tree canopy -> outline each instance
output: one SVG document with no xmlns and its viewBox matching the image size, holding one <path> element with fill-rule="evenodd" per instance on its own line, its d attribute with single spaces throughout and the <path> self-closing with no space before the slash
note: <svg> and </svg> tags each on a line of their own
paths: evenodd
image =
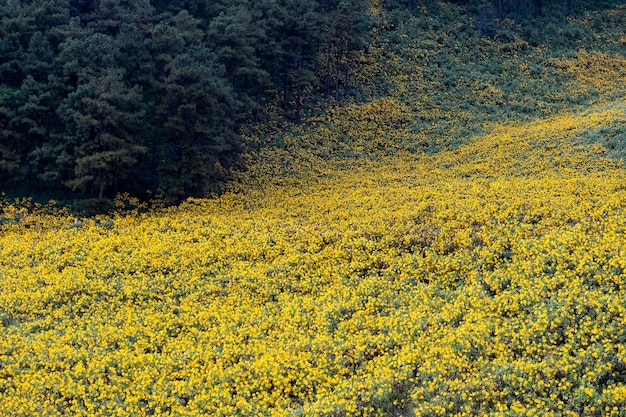
<svg viewBox="0 0 626 417">
<path fill-rule="evenodd" d="M 215 191 L 246 148 L 239 132 L 242 124 L 265 122 L 275 118 L 298 124 L 314 103 L 340 104 L 352 94 L 352 77 L 358 54 L 367 48 L 375 21 L 371 11 L 376 7 L 417 14 L 422 13 L 422 0 L 218 0 L 204 3 L 194 0 L 5 0 L 0 3 L 0 180 L 4 192 L 16 195 L 111 197 L 120 191 L 139 195 L 160 190 L 171 201 Z M 505 31 L 499 25 L 507 19 L 516 23 L 547 14 L 567 16 L 589 6 L 587 2 L 567 0 L 454 0 L 476 16 L 479 36 L 501 36 Z M 602 6 L 601 0 L 591 6 Z"/>
</svg>

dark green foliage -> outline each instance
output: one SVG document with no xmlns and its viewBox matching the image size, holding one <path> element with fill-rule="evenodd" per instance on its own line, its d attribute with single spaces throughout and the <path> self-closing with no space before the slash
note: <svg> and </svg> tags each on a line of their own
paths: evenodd
<svg viewBox="0 0 626 417">
<path fill-rule="evenodd" d="M 195 46 L 180 54 L 165 66 L 165 70 L 167 75 L 162 86 L 162 100 L 159 105 L 158 114 L 165 122 L 160 132 L 160 140 L 157 145 L 157 152 L 160 158 L 157 164 L 160 187 L 165 190 L 170 197 L 178 198 L 190 194 L 205 194 L 211 191 L 211 184 L 222 179 L 223 170 L 221 166 L 225 158 L 230 158 L 239 151 L 232 124 L 233 114 L 236 110 L 231 90 L 223 75 L 223 67 L 218 63 L 216 55 L 203 46 Z"/>
<path fill-rule="evenodd" d="M 171 201 L 218 190 L 244 149 L 239 127 L 255 122 L 300 123 L 308 112 L 331 99 L 338 105 L 357 94 L 352 79 L 358 55 L 367 49 L 374 23 L 369 0 L 210 0 L 5 0 L 0 3 L 0 182 L 5 192 L 53 197 L 111 197 L 119 191 L 140 195 L 159 191 Z M 464 32 L 460 31 L 459 43 L 486 36 L 497 39 L 505 45 L 524 39 L 531 44 L 566 44 L 602 31 L 605 22 L 592 20 L 586 32 L 568 28 L 568 16 L 579 16 L 586 11 L 614 5 L 615 1 L 549 0 L 456 0 L 466 13 L 470 23 Z M 423 25 L 435 25 L 433 31 L 444 31 L 452 19 L 441 6 L 436 17 L 426 15 L 426 10 L 438 8 L 421 0 L 382 0 L 381 5 L 391 13 L 388 18 L 376 22 L 378 34 L 403 25 L 407 13 L 424 14 Z M 462 87 L 463 77 L 441 79 L 448 90 Z M 452 60 L 439 63 L 441 68 L 458 65 Z M 399 47 L 400 42 L 390 42 L 392 48 Z"/>
<path fill-rule="evenodd" d="M 287 119 L 300 122 L 306 103 L 324 88 L 329 95 L 331 71 L 336 96 L 339 97 L 339 79 L 346 90 L 352 52 L 365 46 L 364 38 L 370 27 L 366 1 L 348 2 L 329 0 L 219 0 L 214 2 L 125 0 L 6 0 L 0 4 L 0 175 L 4 192 L 42 194 L 57 197 L 71 191 L 87 197 L 111 197 L 118 192 L 143 193 L 160 189 L 170 201 L 217 190 L 243 149 L 237 130 L 242 123 L 260 119 L 266 103 L 281 104 Z M 326 74 L 315 69 L 314 62 L 322 52 L 330 55 Z"/>
<path fill-rule="evenodd" d="M 464 6 L 468 12 L 474 16 L 477 34 L 483 36 L 501 38 L 511 37 L 512 33 L 535 45 L 557 40 L 561 43 L 566 42 L 567 20 L 569 16 L 581 16 L 586 12 L 616 6 L 621 2 L 610 0 L 599 0 L 591 2 L 584 0 L 455 0 L 451 2 Z"/>
<path fill-rule="evenodd" d="M 40 165 L 41 161 L 36 151 L 45 145 L 47 139 L 46 134 L 52 130 L 56 121 L 54 114 L 54 104 L 53 95 L 48 84 L 44 82 L 37 82 L 33 76 L 28 75 L 15 95 L 16 114 L 12 121 L 12 137 L 22 150 L 24 144 L 28 144 L 26 157 L 21 166 L 21 175 L 14 174 L 12 180 L 28 182 L 29 187 L 40 188 L 38 173 L 41 169 Z"/>
<path fill-rule="evenodd" d="M 64 150 L 74 160 L 74 175 L 63 183 L 68 187 L 85 192 L 96 192 L 99 198 L 103 197 L 105 189 L 112 188 L 117 193 L 119 181 L 127 178 L 132 168 L 137 162 L 137 155 L 145 153 L 147 149 L 136 140 L 137 135 L 132 135 L 140 130 L 143 113 L 139 107 L 142 103 L 140 91 L 136 86 L 129 88 L 123 81 L 123 70 L 105 66 L 99 73 L 86 74 L 83 81 L 76 90 L 69 95 L 62 107 L 62 114 L 68 127 L 65 139 L 66 148 Z"/>
<path fill-rule="evenodd" d="M 343 0 L 336 1 L 332 0 L 326 0 L 322 3 L 327 10 L 328 18 L 325 23 L 323 34 L 323 39 L 326 49 L 326 60 L 325 91 L 327 95 L 334 89 L 335 104 L 339 104 L 340 92 L 340 82 L 343 83 L 344 96 L 349 94 L 349 73 L 353 63 L 354 53 L 365 48 L 369 40 L 370 29 L 373 23 L 372 19 L 365 9 L 366 5 L 364 2 L 354 2 Z"/>
<path fill-rule="evenodd" d="M 10 183 L 13 176 L 17 175 L 21 165 L 21 159 L 18 145 L 15 141 L 10 127 L 15 114 L 12 108 L 13 98 L 15 94 L 14 90 L 6 86 L 0 86 L 0 182 L 7 184 Z"/>
</svg>

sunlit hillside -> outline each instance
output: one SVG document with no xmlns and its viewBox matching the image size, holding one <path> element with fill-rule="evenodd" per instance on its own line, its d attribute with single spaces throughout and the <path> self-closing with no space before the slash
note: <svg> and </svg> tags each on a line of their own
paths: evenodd
<svg viewBox="0 0 626 417">
<path fill-rule="evenodd" d="M 119 197 L 117 215 L 75 219 L 67 210 L 21 202 L 3 202 L 0 246 L 0 416 L 82 415 L 87 416 L 499 416 L 624 415 L 626 396 L 626 175 L 622 158 L 626 139 L 626 73 L 623 56 L 610 51 L 575 49 L 558 56 L 528 45 L 524 57 L 496 51 L 498 45 L 485 40 L 477 54 L 497 53 L 499 65 L 508 65 L 522 89 L 510 87 L 506 101 L 496 102 L 503 79 L 476 65 L 476 76 L 455 81 L 476 85 L 448 90 L 433 78 L 412 71 L 422 64 L 401 62 L 385 66 L 386 93 L 330 110 L 293 129 L 248 156 L 249 165 L 221 196 L 210 199 L 191 199 L 177 207 L 145 209 L 133 199 Z M 364 55 L 363 77 L 374 75 L 378 64 Z M 626 7 L 605 11 L 617 23 L 626 20 Z M 410 49 L 399 49 L 390 60 L 417 55 Z M 374 47 L 384 49 L 388 38 L 381 36 Z M 563 80 L 550 91 L 547 80 Z M 260 142 L 251 129 L 246 141 Z M 495 112 L 510 103 L 506 114 Z"/>
</svg>

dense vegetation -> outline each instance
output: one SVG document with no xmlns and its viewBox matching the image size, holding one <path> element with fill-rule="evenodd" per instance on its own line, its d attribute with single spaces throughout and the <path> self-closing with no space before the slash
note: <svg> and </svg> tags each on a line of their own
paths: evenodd
<svg viewBox="0 0 626 417">
<path fill-rule="evenodd" d="M 328 84 L 328 101 L 324 101 L 326 61 L 322 52 L 307 62 L 320 81 L 309 86 L 298 125 L 293 101 L 281 112 L 281 83 L 260 95 L 259 123 L 233 121 L 247 171 L 235 171 L 219 197 L 187 200 L 169 208 L 158 198 L 149 203 L 118 194 L 113 214 L 79 218 L 53 200 L 42 206 L 28 199 L 2 201 L 0 211 L 0 415 L 327 416 L 621 416 L 626 408 L 626 175 L 624 164 L 626 135 L 626 6 L 597 1 L 590 5 L 557 1 L 469 1 L 463 2 L 372 2 L 368 10 L 371 28 L 365 45 L 354 50 L 348 75 L 352 89 L 344 90 L 345 72 Z M 129 106 L 147 90 L 131 87 L 125 92 Z M 232 82 L 225 77 L 233 102 L 244 102 Z M 242 80 L 235 82 L 256 103 L 256 96 Z M 198 5 L 186 4 L 189 15 L 199 20 Z M 227 74 L 227 66 L 214 50 L 214 63 Z M 127 75 L 103 74 L 113 85 Z M 75 107 L 86 113 L 92 100 Z"/>
<path fill-rule="evenodd" d="M 2 334 L 0 341 L 0 414 L 42 416 L 58 415 L 283 416 L 411 416 L 621 415 L 626 405 L 626 257 L 626 206 L 623 165 L 610 161 L 606 147 L 576 144 L 577 135 L 624 125 L 625 106 L 566 117 L 556 117 L 516 126 L 504 125 L 453 152 L 367 163 L 349 170 L 329 170 L 323 178 L 294 184 L 253 188 L 212 200 L 193 200 L 164 212 L 85 219 L 74 225 L 70 214 L 35 213 L 16 206 L 4 206 L 7 222 L 0 236 L 0 315 Z"/>
<path fill-rule="evenodd" d="M 123 191 L 145 196 L 147 190 L 164 192 L 169 199 L 209 193 L 235 163 L 243 149 L 237 130 L 240 123 L 266 120 L 267 106 L 278 106 L 272 117 L 301 122 L 304 97 L 311 97 L 313 88 L 340 99 L 346 89 L 352 55 L 364 46 L 372 24 L 365 2 L 343 2 L 328 0 L 169 2 L 64 0 L 8 1 L 0 2 L 0 180 L 9 192 L 42 193 L 59 198 L 64 188 L 103 198 Z M 323 55 L 326 66 L 317 72 L 312 63 Z"/>
<path fill-rule="evenodd" d="M 318 114 L 330 105 L 364 100 L 364 81 L 380 81 L 360 79 L 364 60 L 373 59 L 383 66 L 389 51 L 373 51 L 373 36 L 386 37 L 390 48 L 398 48 L 397 29 L 411 21 L 418 31 L 404 34 L 427 49 L 441 47 L 434 37 L 446 36 L 453 27 L 460 43 L 470 54 L 482 36 L 519 50 L 520 44 L 571 44 L 584 35 L 602 36 L 602 26 L 584 25 L 569 31 L 566 19 L 611 6 L 611 2 L 531 1 L 460 1 L 459 17 L 439 10 L 432 16 L 423 2 L 311 0 L 217 1 L 206 2 L 178 1 L 6 0 L 0 3 L 0 180 L 6 193 L 15 196 L 32 195 L 39 198 L 113 197 L 122 191 L 147 198 L 149 193 L 160 193 L 173 202 L 190 195 L 203 196 L 218 190 L 233 168 L 242 169 L 241 153 L 256 149 L 245 141 L 246 129 L 253 124 L 266 129 L 259 145 L 266 145 L 286 123 L 300 123 L 305 115 Z M 427 75 L 448 88 L 462 80 L 456 75 L 444 76 L 461 58 L 461 50 L 448 49 L 436 62 L 422 55 Z M 377 10 L 382 10 L 389 18 L 376 20 Z M 507 89 L 515 94 L 519 86 L 511 85 Z M 379 89 L 373 95 L 381 98 L 385 93 Z M 423 39 L 424 25 L 431 25 Z M 519 82 L 512 73 L 510 83 Z M 536 25 L 546 25 L 540 32 Z"/>
</svg>

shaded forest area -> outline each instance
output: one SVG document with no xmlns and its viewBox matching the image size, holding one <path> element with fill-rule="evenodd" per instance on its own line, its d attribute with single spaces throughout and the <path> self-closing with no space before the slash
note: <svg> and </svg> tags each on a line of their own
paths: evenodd
<svg viewBox="0 0 626 417">
<path fill-rule="evenodd" d="M 3 0 L 0 4 L 0 182 L 7 195 L 64 199 L 112 197 L 121 191 L 141 196 L 161 192 L 170 203 L 190 195 L 201 196 L 217 190 L 246 148 L 238 130 L 243 124 L 283 121 L 299 124 L 312 104 L 340 104 L 351 92 L 351 71 L 355 70 L 358 54 L 367 49 L 376 20 L 371 11 L 381 6 L 394 13 L 423 13 L 421 1 L 269 0 L 223 0 L 213 1 L 181 0 Z M 477 36 L 497 36 L 500 22 L 507 20 L 517 27 L 547 13 L 563 17 L 563 25 L 576 9 L 605 6 L 604 1 L 577 2 L 570 0 L 457 0 L 475 20 Z"/>
<path fill-rule="evenodd" d="M 76 193 L 99 198 L 125 192 L 141 195 L 147 191 L 163 190 L 169 200 L 212 192 L 234 164 L 243 147 L 236 130 L 241 123 L 267 119 L 264 113 L 268 103 L 280 105 L 276 115 L 300 122 L 304 98 L 314 87 L 340 100 L 340 77 L 346 77 L 352 53 L 365 45 L 371 25 L 365 2 L 279 0 L 275 1 L 196 1 L 91 0 L 9 0 L 1 3 L 0 44 L 0 179 L 4 192 L 58 194 Z M 326 74 L 315 73 L 310 62 L 323 51 L 328 60 Z"/>
</svg>

